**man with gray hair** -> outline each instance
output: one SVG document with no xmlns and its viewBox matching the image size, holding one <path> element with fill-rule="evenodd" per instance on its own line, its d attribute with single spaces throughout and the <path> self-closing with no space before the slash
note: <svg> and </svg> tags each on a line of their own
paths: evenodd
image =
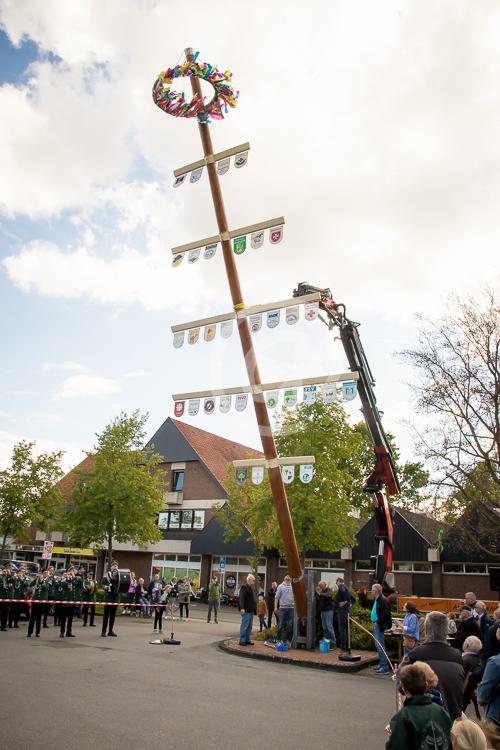
<svg viewBox="0 0 500 750">
<path fill-rule="evenodd" d="M 239 594 L 239 604 L 241 616 L 240 634 L 239 641 L 240 646 L 254 645 L 250 639 L 252 629 L 253 617 L 256 609 L 256 605 L 254 589 L 256 578 L 250 573 L 246 578 L 246 583 L 241 586 Z"/>
<path fill-rule="evenodd" d="M 447 640 L 448 627 L 446 614 L 435 611 L 428 613 L 425 620 L 425 642 L 408 653 L 408 659 L 410 663 L 422 661 L 428 664 L 434 671 L 438 677 L 439 682 L 438 687 L 442 695 L 445 708 L 454 720 L 461 716 L 465 675 L 461 653 L 456 649 L 448 645 Z"/>
<path fill-rule="evenodd" d="M 487 635 L 489 629 L 492 624 L 492 621 L 487 612 L 486 604 L 482 601 L 477 601 L 476 604 L 475 609 L 477 616 L 480 632 L 480 639 L 484 645 Z"/>
</svg>

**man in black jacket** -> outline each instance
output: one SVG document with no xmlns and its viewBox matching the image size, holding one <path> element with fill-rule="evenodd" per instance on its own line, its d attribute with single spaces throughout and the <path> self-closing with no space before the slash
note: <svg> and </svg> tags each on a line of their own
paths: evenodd
<svg viewBox="0 0 500 750">
<path fill-rule="evenodd" d="M 411 650 L 407 656 L 410 662 L 422 661 L 428 664 L 435 672 L 439 680 L 438 687 L 442 695 L 445 708 L 453 720 L 461 717 L 463 698 L 463 691 L 465 676 L 461 653 L 455 648 L 450 647 L 447 643 L 448 624 L 446 615 L 440 612 L 433 611 L 426 616 L 425 625 L 425 643 Z"/>
<path fill-rule="evenodd" d="M 241 586 L 239 594 L 239 605 L 241 616 L 241 621 L 239 643 L 240 646 L 254 645 L 250 639 L 251 635 L 253 619 L 256 607 L 254 590 L 255 578 L 251 573 L 246 577 L 246 583 Z"/>
<path fill-rule="evenodd" d="M 379 657 L 379 665 L 374 670 L 376 674 L 390 674 L 389 663 L 385 651 L 385 642 L 384 631 L 390 629 L 392 625 L 392 621 L 389 601 L 385 597 L 382 592 L 382 586 L 379 584 L 373 584 L 371 592 L 374 597 L 374 601 L 371 613 L 372 630 L 375 640 L 375 644 Z"/>
<path fill-rule="evenodd" d="M 267 628 L 272 628 L 272 617 L 275 610 L 275 601 L 277 586 L 278 586 L 276 581 L 273 581 L 271 586 L 267 593 L 268 622 Z"/>
<path fill-rule="evenodd" d="M 455 636 L 450 640 L 450 644 L 454 647 L 462 651 L 464 642 L 468 637 L 473 635 L 477 637 L 481 638 L 480 626 L 478 617 L 474 617 L 472 610 L 469 606 L 465 605 L 460 607 L 459 618 L 460 619 Z"/>
</svg>

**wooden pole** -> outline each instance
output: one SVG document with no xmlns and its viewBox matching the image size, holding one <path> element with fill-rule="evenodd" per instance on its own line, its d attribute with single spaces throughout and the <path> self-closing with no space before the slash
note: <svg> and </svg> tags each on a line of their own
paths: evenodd
<svg viewBox="0 0 500 750">
<path fill-rule="evenodd" d="M 299 554 L 285 489 L 279 465 L 268 469 L 270 485 L 286 556 L 289 575 L 291 576 L 297 615 L 302 618 L 307 617 L 307 596 Z M 267 460 L 277 459 L 277 451 L 263 393 L 254 394 L 253 401 L 264 454 Z M 250 385 L 261 385 L 261 380 L 247 317 L 237 318 L 237 325 Z M 230 240 L 221 240 L 225 267 L 233 305 L 236 311 L 245 308 L 239 278 Z M 215 162 L 210 161 L 206 164 L 218 227 L 220 234 L 229 232 L 221 188 Z M 205 157 L 213 155 L 213 149 L 209 125 L 199 122 L 199 130 Z M 190 77 L 193 94 L 203 98 L 199 77 Z M 185 53 L 187 61 L 193 60 L 194 54 L 192 48 L 186 48 Z"/>
</svg>

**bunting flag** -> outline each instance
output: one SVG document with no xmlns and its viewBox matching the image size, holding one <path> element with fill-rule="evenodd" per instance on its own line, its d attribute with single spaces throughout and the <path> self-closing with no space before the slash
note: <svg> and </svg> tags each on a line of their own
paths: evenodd
<svg viewBox="0 0 500 750">
<path fill-rule="evenodd" d="M 239 255 L 245 252 L 246 248 L 246 235 L 242 235 L 242 236 L 234 238 L 233 245 L 233 249 L 235 254 Z"/>
<path fill-rule="evenodd" d="M 235 473 L 235 477 L 237 485 L 242 485 L 246 484 L 248 475 L 248 469 L 246 468 L 238 468 Z"/>
<path fill-rule="evenodd" d="M 250 328 L 252 332 L 257 332 L 261 330 L 262 326 L 262 313 L 256 313 L 258 314 L 253 314 L 249 316 Z"/>
<path fill-rule="evenodd" d="M 176 188 L 180 186 L 185 181 L 186 175 L 186 173 L 175 178 L 175 180 L 173 184 L 173 187 Z"/>
<path fill-rule="evenodd" d="M 229 412 L 231 408 L 232 396 L 230 395 L 224 395 L 220 397 L 219 406 L 219 408 L 221 413 L 227 413 Z"/>
<path fill-rule="evenodd" d="M 283 225 L 278 227 L 274 227 L 269 229 L 269 237 L 271 244 L 277 244 L 282 241 L 283 235 Z"/>
<path fill-rule="evenodd" d="M 174 413 L 176 417 L 180 417 L 184 414 L 185 406 L 185 401 L 183 400 L 181 401 L 176 401 L 175 404 L 174 409 Z"/>
<path fill-rule="evenodd" d="M 174 332 L 173 342 L 173 346 L 177 349 L 182 347 L 184 342 L 185 336 L 185 331 L 180 331 L 175 333 Z"/>
<path fill-rule="evenodd" d="M 265 396 L 266 404 L 268 409 L 274 409 L 277 407 L 279 398 L 279 390 L 274 390 L 272 391 L 266 391 Z"/>
<path fill-rule="evenodd" d="M 297 391 L 296 387 L 291 389 L 286 389 L 284 392 L 284 403 L 287 408 L 293 408 L 297 403 Z"/>
<path fill-rule="evenodd" d="M 293 325 L 297 323 L 299 319 L 299 306 L 295 306 L 286 308 L 286 323 L 289 325 Z"/>
<path fill-rule="evenodd" d="M 264 477 L 264 466 L 254 466 L 252 468 L 251 475 L 252 483 L 256 485 L 262 484 Z"/>
<path fill-rule="evenodd" d="M 318 315 L 319 309 L 319 302 L 310 302 L 305 304 L 304 308 L 304 312 L 306 320 L 310 321 L 316 319 Z"/>
<path fill-rule="evenodd" d="M 222 159 L 217 162 L 217 174 L 219 175 L 223 175 L 227 173 L 229 169 L 230 165 L 230 157 L 227 157 Z"/>
<path fill-rule="evenodd" d="M 357 381 L 346 381 L 342 383 L 342 388 L 343 400 L 347 401 L 351 401 L 356 397 L 357 391 Z"/>
<path fill-rule="evenodd" d="M 314 468 L 312 464 L 303 464 L 305 465 L 300 465 L 300 469 L 299 473 L 300 479 L 304 484 L 310 483 L 313 477 L 314 473 Z"/>
<path fill-rule="evenodd" d="M 198 327 L 196 328 L 190 329 L 188 333 L 188 344 L 193 345 L 197 342 L 199 338 L 200 328 Z"/>
<path fill-rule="evenodd" d="M 235 161 L 234 159 L 235 167 L 237 168 L 241 168 L 247 164 L 249 152 L 247 151 L 243 151 L 245 152 L 239 152 L 241 153 L 235 155 Z"/>
<path fill-rule="evenodd" d="M 311 386 L 303 386 L 303 400 L 304 404 L 308 405 L 316 402 L 317 398 L 317 388 L 316 384 Z"/>
<path fill-rule="evenodd" d="M 281 468 L 281 473 L 284 484 L 290 484 L 293 482 L 295 474 L 295 469 L 294 465 L 283 465 Z"/>
<path fill-rule="evenodd" d="M 274 310 L 276 311 L 271 311 L 267 312 L 267 327 L 269 328 L 273 328 L 277 327 L 280 321 L 280 310 Z"/>
<path fill-rule="evenodd" d="M 190 182 L 193 183 L 197 182 L 201 177 L 203 173 L 203 166 L 192 171 L 190 177 Z"/>
<path fill-rule="evenodd" d="M 173 259 L 171 263 L 172 267 L 176 267 L 180 265 L 182 262 L 184 258 L 184 254 L 177 254 Z"/>
<path fill-rule="evenodd" d="M 252 233 L 251 236 L 251 247 L 254 249 L 258 249 L 263 246 L 264 240 L 264 230 L 260 230 Z"/>
<path fill-rule="evenodd" d="M 247 406 L 248 400 L 248 394 L 244 393 L 242 394 L 236 394 L 235 399 L 235 410 L 239 412 L 241 412 L 245 410 Z"/>
<path fill-rule="evenodd" d="M 212 397 L 208 397 L 204 399 L 204 410 L 205 414 L 209 415 L 213 413 L 215 409 L 215 399 Z"/>
<path fill-rule="evenodd" d="M 322 386 L 322 399 L 325 404 L 332 403 L 336 402 L 338 400 L 337 391 L 337 387 L 335 383 L 327 383 Z"/>
<path fill-rule="evenodd" d="M 232 335 L 233 327 L 233 321 L 232 319 L 227 321 L 223 321 L 221 324 L 220 334 L 222 339 L 227 339 Z"/>
<path fill-rule="evenodd" d="M 198 260 L 200 256 L 201 248 L 197 248 L 190 250 L 188 256 L 188 263 L 193 264 L 191 263 L 195 263 Z"/>
<path fill-rule="evenodd" d="M 200 405 L 200 401 L 199 397 L 194 399 L 190 399 L 188 403 L 188 414 L 191 416 L 195 416 L 198 414 Z"/>
<path fill-rule="evenodd" d="M 204 327 L 204 340 L 208 342 L 213 340 L 215 338 L 216 332 L 216 325 L 212 324 L 211 324 Z"/>
<path fill-rule="evenodd" d="M 203 257 L 206 260 L 213 258 L 215 256 L 217 249 L 217 243 L 213 243 L 215 244 L 210 244 L 206 246 L 204 250 Z"/>
</svg>

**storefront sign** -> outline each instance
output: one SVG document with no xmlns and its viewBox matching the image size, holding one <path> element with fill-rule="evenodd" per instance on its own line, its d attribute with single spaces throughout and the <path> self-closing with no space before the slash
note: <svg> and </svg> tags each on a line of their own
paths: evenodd
<svg viewBox="0 0 500 750">
<path fill-rule="evenodd" d="M 234 575 L 230 574 L 225 579 L 225 586 L 230 589 L 231 589 L 235 588 L 236 584 L 236 579 Z"/>
<path fill-rule="evenodd" d="M 54 547 L 54 542 L 53 542 L 49 540 L 45 540 L 43 546 L 42 559 L 50 560 L 52 556 L 52 552 Z"/>
<path fill-rule="evenodd" d="M 54 554 L 67 554 L 79 556 L 97 556 L 96 551 L 92 549 L 87 549 L 59 547 L 53 547 L 52 552 Z"/>
</svg>

